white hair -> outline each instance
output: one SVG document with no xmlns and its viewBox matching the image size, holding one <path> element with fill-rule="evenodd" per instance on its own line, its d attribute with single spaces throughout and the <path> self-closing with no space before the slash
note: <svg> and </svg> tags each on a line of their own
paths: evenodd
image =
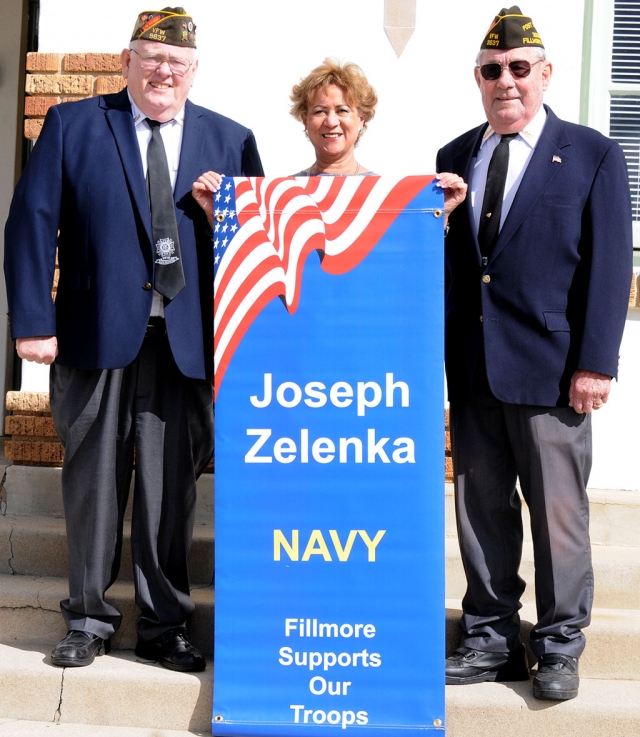
<svg viewBox="0 0 640 737">
<path fill-rule="evenodd" d="M 538 46 L 534 46 L 532 47 L 522 47 L 534 52 L 534 56 L 538 57 L 538 61 L 547 61 L 546 50 Z M 491 52 L 491 49 L 486 49 L 482 48 L 478 53 L 476 57 L 475 64 L 477 67 L 481 66 L 482 55 L 487 52 Z"/>
<path fill-rule="evenodd" d="M 187 59 L 193 63 L 197 58 L 197 49 L 190 47 L 180 47 L 168 44 L 164 44 L 180 50 L 174 56 L 180 56 Z M 139 48 L 145 48 L 141 45 L 149 39 L 137 39 L 130 41 L 128 49 L 138 51 Z"/>
</svg>

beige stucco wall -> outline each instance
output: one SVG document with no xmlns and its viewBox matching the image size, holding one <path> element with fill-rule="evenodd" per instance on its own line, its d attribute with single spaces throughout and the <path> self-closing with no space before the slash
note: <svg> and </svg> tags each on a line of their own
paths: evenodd
<svg viewBox="0 0 640 737">
<path fill-rule="evenodd" d="M 359 147 L 358 160 L 380 174 L 399 175 L 432 173 L 438 148 L 452 138 L 484 120 L 473 72 L 475 55 L 495 13 L 505 4 L 462 0 L 455 3 L 416 0 L 415 30 L 399 59 L 385 32 L 384 0 L 324 0 L 321 4 L 296 0 L 187 0 L 182 4 L 196 20 L 200 66 L 190 98 L 254 129 L 267 175 L 276 176 L 297 172 L 312 163 L 312 148 L 302 135 L 302 127 L 288 113 L 291 86 L 329 55 L 360 64 L 380 96 L 378 111 Z M 111 0 L 108 12 L 96 13 L 87 0 L 41 0 L 40 52 L 118 52 L 128 43 L 137 13 L 147 7 L 142 0 Z M 523 12 L 532 16 L 557 69 L 547 100 L 559 116 L 577 123 L 579 118 L 584 0 L 525 0 L 521 5 Z"/>
</svg>

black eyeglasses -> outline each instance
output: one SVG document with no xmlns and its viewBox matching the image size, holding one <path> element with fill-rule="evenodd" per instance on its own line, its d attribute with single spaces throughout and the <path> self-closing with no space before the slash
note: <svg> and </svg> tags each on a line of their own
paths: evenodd
<svg viewBox="0 0 640 737">
<path fill-rule="evenodd" d="M 514 61 L 504 66 L 497 62 L 493 63 L 485 64 L 479 67 L 481 76 L 488 81 L 494 81 L 499 79 L 505 69 L 508 69 L 511 75 L 515 78 L 525 78 L 531 73 L 531 68 L 543 60 L 538 60 L 532 64 L 524 60 Z"/>
<path fill-rule="evenodd" d="M 140 59 L 141 66 L 146 69 L 157 69 L 165 62 L 167 62 L 172 73 L 179 76 L 183 76 L 189 69 L 193 63 L 178 57 L 166 57 L 158 55 L 143 55 L 132 48 L 130 50 L 137 54 Z"/>
</svg>

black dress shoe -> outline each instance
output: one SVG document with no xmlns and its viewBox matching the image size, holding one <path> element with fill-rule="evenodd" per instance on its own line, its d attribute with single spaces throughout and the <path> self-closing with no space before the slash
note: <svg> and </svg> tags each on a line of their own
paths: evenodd
<svg viewBox="0 0 640 737">
<path fill-rule="evenodd" d="M 51 660 L 54 665 L 64 667 L 77 667 L 90 665 L 97 655 L 107 654 L 110 650 L 110 642 L 92 633 L 78 630 L 69 630 L 65 636 L 51 652 Z"/>
<path fill-rule="evenodd" d="M 135 654 L 144 659 L 156 661 L 168 669 L 181 672 L 199 672 L 204 670 L 206 665 L 205 659 L 198 649 L 192 645 L 189 633 L 185 627 L 180 626 L 171 629 L 150 640 L 139 640 L 135 649 Z"/>
<path fill-rule="evenodd" d="M 465 685 L 490 681 L 497 681 L 501 682 L 529 680 L 529 671 L 525 646 L 522 644 L 510 652 L 487 652 L 464 647 L 457 649 L 445 662 L 446 685 Z"/>
<path fill-rule="evenodd" d="M 539 656 L 537 673 L 533 681 L 533 696 L 538 699 L 563 700 L 573 699 L 578 695 L 579 681 L 577 658 L 557 653 L 550 653 Z"/>
</svg>

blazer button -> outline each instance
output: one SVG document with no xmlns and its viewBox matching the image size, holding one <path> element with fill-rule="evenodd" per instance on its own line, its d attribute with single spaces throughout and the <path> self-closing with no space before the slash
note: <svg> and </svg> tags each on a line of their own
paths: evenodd
<svg viewBox="0 0 640 737">
<path fill-rule="evenodd" d="M 491 280 L 491 279 L 490 275 L 483 275 L 482 280 L 485 284 L 490 282 Z"/>
<path fill-rule="evenodd" d="M 144 282 L 143 288 L 145 291 L 149 291 L 152 289 L 152 285 L 150 282 L 146 282 L 145 284 Z"/>
</svg>

